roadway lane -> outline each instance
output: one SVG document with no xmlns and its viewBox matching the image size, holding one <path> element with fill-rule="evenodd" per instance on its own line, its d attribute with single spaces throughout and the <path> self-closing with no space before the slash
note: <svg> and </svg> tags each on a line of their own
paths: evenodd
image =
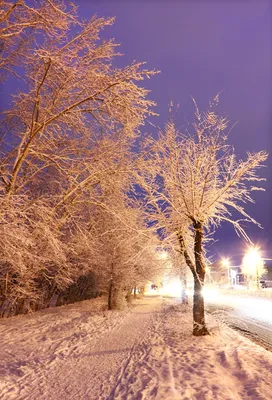
<svg viewBox="0 0 272 400">
<path fill-rule="evenodd" d="M 210 289 L 205 294 L 205 302 L 207 311 L 213 314 L 218 319 L 230 326 L 235 328 L 241 331 L 245 334 L 259 343 L 272 350 L 272 299 L 261 298 L 249 296 L 248 297 L 236 295 L 223 294 L 216 290 Z"/>
</svg>

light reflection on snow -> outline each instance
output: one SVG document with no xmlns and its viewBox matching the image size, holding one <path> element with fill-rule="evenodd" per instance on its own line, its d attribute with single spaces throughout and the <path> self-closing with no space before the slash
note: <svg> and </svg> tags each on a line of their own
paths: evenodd
<svg viewBox="0 0 272 400">
<path fill-rule="evenodd" d="M 204 297 L 206 301 L 217 301 L 220 293 L 219 294 L 219 290 L 215 288 L 208 288 L 204 287 L 202 290 L 202 294 Z"/>
<path fill-rule="evenodd" d="M 247 297 L 236 295 L 229 295 L 220 293 L 220 291 L 215 289 L 208 289 L 203 291 L 204 298 L 207 303 L 210 303 L 232 307 L 237 311 L 245 316 L 258 320 L 272 324 L 272 299 L 266 299 L 254 297 Z"/>
</svg>

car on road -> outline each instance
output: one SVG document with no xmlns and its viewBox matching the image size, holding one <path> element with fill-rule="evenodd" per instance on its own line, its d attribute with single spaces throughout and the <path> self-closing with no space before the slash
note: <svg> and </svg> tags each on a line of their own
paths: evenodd
<svg viewBox="0 0 272 400">
<path fill-rule="evenodd" d="M 272 288 L 272 281 L 268 280 L 260 280 L 261 287 L 264 288 Z"/>
</svg>

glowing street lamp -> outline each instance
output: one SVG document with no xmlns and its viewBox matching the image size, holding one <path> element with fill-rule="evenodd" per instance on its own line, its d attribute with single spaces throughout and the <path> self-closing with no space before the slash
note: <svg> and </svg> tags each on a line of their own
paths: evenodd
<svg viewBox="0 0 272 400">
<path fill-rule="evenodd" d="M 230 262 L 228 258 L 224 258 L 223 257 L 222 262 L 223 267 L 227 268 L 228 274 L 228 283 L 230 283 Z"/>
<path fill-rule="evenodd" d="M 166 260 L 168 257 L 168 253 L 165 251 L 163 251 L 159 253 L 159 259 L 164 260 Z"/>
<path fill-rule="evenodd" d="M 259 249 L 255 247 L 251 247 L 245 255 L 243 259 L 243 273 L 248 276 L 254 277 L 255 275 L 256 279 L 256 286 L 259 290 L 260 286 L 260 282 L 259 280 L 260 276 L 265 272 L 263 261 L 260 254 Z"/>
</svg>

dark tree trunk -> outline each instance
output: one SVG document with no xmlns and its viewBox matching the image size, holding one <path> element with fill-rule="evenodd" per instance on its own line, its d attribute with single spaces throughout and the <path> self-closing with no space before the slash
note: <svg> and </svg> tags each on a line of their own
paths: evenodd
<svg viewBox="0 0 272 400">
<path fill-rule="evenodd" d="M 127 289 L 127 292 L 126 299 L 128 303 L 132 303 L 132 292 L 133 288 L 129 287 L 131 288 Z"/>
<path fill-rule="evenodd" d="M 187 286 L 186 274 L 185 271 L 182 271 L 181 276 L 182 289 L 181 296 L 182 304 L 188 304 Z"/>
<path fill-rule="evenodd" d="M 111 278 L 109 287 L 108 300 L 108 310 L 112 310 L 112 306 L 114 305 L 112 305 L 113 295 L 113 279 Z"/>
<path fill-rule="evenodd" d="M 203 252 L 202 246 L 203 236 L 203 228 L 202 223 L 197 221 L 193 221 L 193 224 L 195 232 L 194 245 L 195 267 L 196 271 L 196 275 L 194 275 L 194 285 L 193 308 L 193 336 L 201 336 L 208 335 L 209 333 L 206 326 L 205 320 L 204 299 L 202 293 L 202 289 L 204 285 L 205 273 L 205 264 L 203 258 L 202 252 Z"/>
<path fill-rule="evenodd" d="M 182 289 L 181 298 L 182 304 L 188 304 L 188 296 L 185 288 L 183 286 Z"/>
<path fill-rule="evenodd" d="M 204 277 L 203 276 L 203 280 L 199 277 L 199 278 L 194 280 L 194 285 L 193 306 L 193 335 L 196 336 L 203 336 L 209 334 L 209 333 L 206 326 L 205 320 L 204 299 L 202 294 L 202 290 L 204 281 Z"/>
<path fill-rule="evenodd" d="M 108 298 L 108 310 L 112 310 L 113 308 L 113 284 L 114 286 L 113 279 L 114 266 L 112 262 L 111 269 L 111 274 L 109 287 Z"/>
</svg>

